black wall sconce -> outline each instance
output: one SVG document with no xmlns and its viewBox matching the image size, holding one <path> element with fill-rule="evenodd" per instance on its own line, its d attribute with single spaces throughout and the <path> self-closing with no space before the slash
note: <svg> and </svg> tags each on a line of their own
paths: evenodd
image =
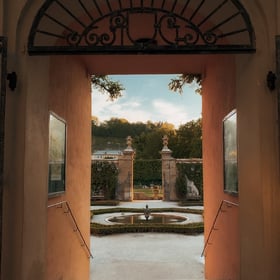
<svg viewBox="0 0 280 280">
<path fill-rule="evenodd" d="M 267 80 L 266 78 L 267 86 L 271 92 L 272 91 L 276 88 L 276 80 L 277 78 L 275 74 L 271 71 L 269 71 L 267 75 Z"/>
<path fill-rule="evenodd" d="M 17 82 L 17 74 L 14 72 L 9 73 L 7 75 L 7 80 L 9 81 L 8 85 L 9 87 L 13 92 L 16 88 Z"/>
</svg>

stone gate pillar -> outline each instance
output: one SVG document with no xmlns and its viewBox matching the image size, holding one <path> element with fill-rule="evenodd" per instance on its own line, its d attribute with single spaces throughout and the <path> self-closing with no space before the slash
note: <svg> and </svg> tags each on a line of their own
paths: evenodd
<svg viewBox="0 0 280 280">
<path fill-rule="evenodd" d="M 163 200 L 168 201 L 172 201 L 177 200 L 176 190 L 175 186 L 176 180 L 176 160 L 171 156 L 172 152 L 168 147 L 168 137 L 165 135 L 163 138 L 163 148 L 160 153 L 161 153 L 162 161 L 162 178 L 163 196 Z"/>
<path fill-rule="evenodd" d="M 132 201 L 133 199 L 133 167 L 134 155 L 135 153 L 131 146 L 132 142 L 132 139 L 129 135 L 127 138 L 127 148 L 123 151 L 123 155 L 119 158 L 119 166 L 118 185 L 116 197 L 118 200 L 127 201 Z"/>
</svg>

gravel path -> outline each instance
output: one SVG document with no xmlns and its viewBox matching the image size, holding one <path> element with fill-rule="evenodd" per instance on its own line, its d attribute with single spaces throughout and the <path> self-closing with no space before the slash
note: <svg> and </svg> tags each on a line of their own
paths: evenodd
<svg viewBox="0 0 280 280">
<path fill-rule="evenodd" d="M 91 280 L 170 280 L 200 280 L 204 279 L 204 267 L 203 260 L 200 256 L 203 246 L 203 235 L 192 236 L 176 234 L 146 233 L 139 233 L 135 234 L 123 234 L 100 237 L 91 236 L 91 249 L 95 258 L 91 262 Z"/>
</svg>

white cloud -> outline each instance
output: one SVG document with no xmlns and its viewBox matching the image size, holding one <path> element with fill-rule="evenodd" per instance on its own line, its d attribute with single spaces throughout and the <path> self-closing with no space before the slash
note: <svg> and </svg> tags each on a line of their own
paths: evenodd
<svg viewBox="0 0 280 280">
<path fill-rule="evenodd" d="M 150 121 L 154 122 L 164 121 L 174 124 L 177 128 L 180 124 L 184 124 L 189 121 L 200 117 L 201 109 L 201 97 L 194 93 L 194 90 L 189 89 L 181 95 L 175 94 L 169 91 L 166 85 L 168 80 L 164 80 L 160 83 L 154 79 L 138 80 L 134 77 L 128 77 L 128 85 L 123 82 L 128 91 L 123 92 L 123 96 L 115 101 L 110 101 L 107 96 L 94 90 L 92 97 L 92 115 L 97 116 L 100 121 L 108 120 L 113 117 L 126 119 L 130 122 L 145 122 Z"/>
<path fill-rule="evenodd" d="M 124 118 L 131 122 L 146 122 L 147 120 L 151 120 L 151 114 L 144 109 L 143 105 L 143 101 L 140 101 L 136 98 L 132 99 L 128 99 L 125 94 L 117 100 L 113 101 L 108 100 L 108 97 L 100 93 L 97 92 L 92 95 L 92 115 L 97 116 L 100 121 L 108 120 L 113 117 L 118 118 Z"/>
<path fill-rule="evenodd" d="M 183 104 L 178 105 L 173 103 L 162 100 L 157 99 L 153 101 L 153 106 L 155 113 L 155 114 L 159 120 L 174 124 L 177 128 L 180 124 L 186 123 L 190 118 L 186 109 L 186 106 Z"/>
</svg>

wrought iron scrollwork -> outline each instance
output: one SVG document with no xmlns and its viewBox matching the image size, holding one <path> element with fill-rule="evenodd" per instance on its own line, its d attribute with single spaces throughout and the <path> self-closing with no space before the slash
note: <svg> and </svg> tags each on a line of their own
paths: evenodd
<svg viewBox="0 0 280 280">
<path fill-rule="evenodd" d="M 254 32 L 248 15 L 245 10 L 237 0 L 203 0 L 199 1 L 189 0 L 178 1 L 174 0 L 157 1 L 109 0 L 104 1 L 92 0 L 73 0 L 71 6 L 67 0 L 47 0 L 45 4 L 40 10 L 34 21 L 30 34 L 28 47 L 30 54 L 43 53 L 58 53 L 62 52 L 81 53 L 137 53 L 142 52 L 163 53 L 214 52 L 247 52 L 255 50 L 255 41 Z"/>
</svg>

